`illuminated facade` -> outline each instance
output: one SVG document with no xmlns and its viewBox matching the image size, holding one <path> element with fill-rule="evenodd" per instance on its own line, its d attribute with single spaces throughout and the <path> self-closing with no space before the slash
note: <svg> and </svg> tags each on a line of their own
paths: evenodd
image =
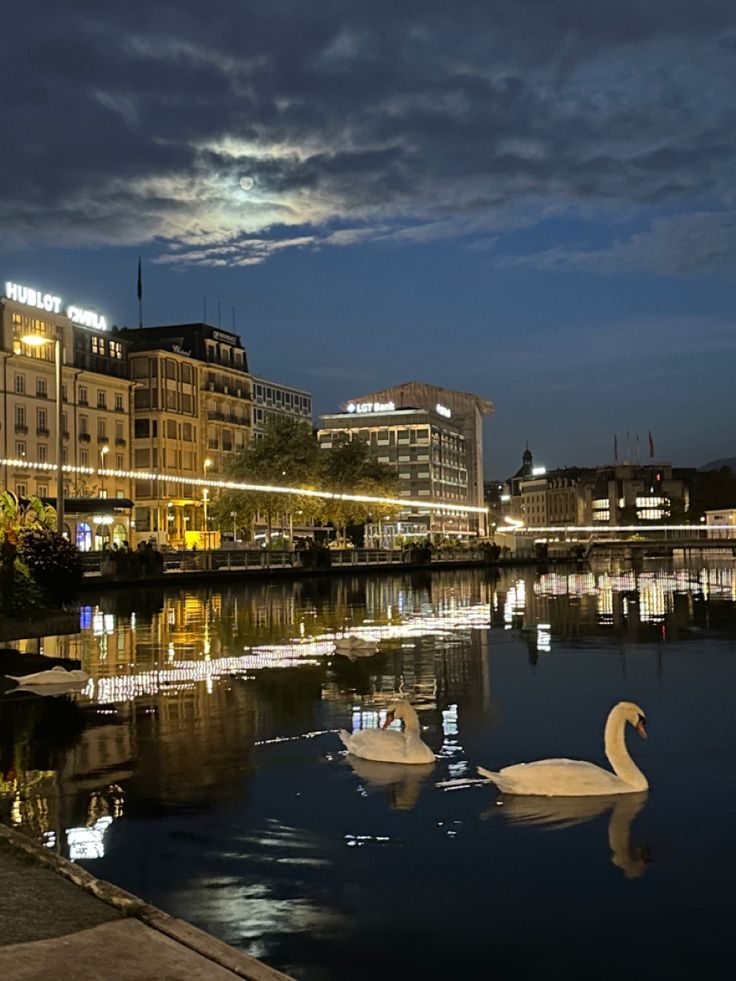
<svg viewBox="0 0 736 981">
<path fill-rule="evenodd" d="M 483 417 L 493 415 L 495 410 L 492 402 L 480 396 L 422 382 L 413 381 L 355 398 L 345 407 L 363 405 L 392 403 L 397 409 L 408 408 L 418 408 L 441 417 L 448 426 L 463 438 L 464 460 L 462 468 L 466 471 L 463 478 L 466 488 L 464 500 L 470 505 L 479 508 L 484 508 L 484 476 Z M 469 529 L 473 533 L 487 535 L 486 518 L 481 514 L 471 519 Z M 445 465 L 441 457 L 438 462 L 441 481 Z M 432 531 L 442 531 L 435 527 Z"/>
<path fill-rule="evenodd" d="M 207 490 L 195 489 L 191 478 L 224 479 L 232 463 L 250 440 L 252 429 L 251 386 L 246 354 L 239 336 L 202 323 L 121 330 L 116 333 L 130 344 L 130 374 L 135 386 L 134 404 L 133 465 L 137 470 L 175 473 L 179 479 L 168 481 L 135 480 L 136 532 L 144 537 L 152 537 L 160 544 L 217 546 L 217 533 L 208 534 L 205 528 Z"/>
<path fill-rule="evenodd" d="M 8 282 L 0 302 L 0 444 L 4 461 L 2 473 L 3 486 L 20 496 L 56 497 L 55 473 L 49 468 L 40 470 L 32 464 L 57 464 L 55 340 L 60 338 L 62 357 L 62 465 L 89 469 L 89 473 L 65 474 L 65 497 L 130 499 L 130 478 L 112 475 L 130 470 L 131 385 L 128 379 L 127 345 L 108 331 L 105 317 L 74 305 L 64 306 L 60 297 Z M 74 514 L 70 509 L 66 515 L 65 532 L 82 549 L 99 548 L 104 541 L 129 539 L 128 513 L 114 515 Z M 20 339 L 27 336 L 47 338 L 49 343 L 34 346 Z M 111 471 L 109 475 L 97 475 L 98 469 Z"/>
<path fill-rule="evenodd" d="M 398 476 L 399 496 L 418 502 L 424 499 L 434 504 L 445 503 L 457 506 L 471 501 L 472 493 L 469 486 L 467 444 L 464 434 L 451 418 L 437 411 L 418 408 L 395 408 L 391 402 L 348 403 L 348 412 L 322 416 L 322 426 L 318 434 L 319 446 L 329 450 L 340 438 L 361 439 L 368 445 L 372 458 L 394 470 Z M 369 538 L 380 535 L 382 545 L 389 545 L 396 536 L 408 538 L 430 535 L 468 535 L 476 533 L 483 515 L 422 509 L 420 504 L 416 503 L 401 512 L 397 520 L 387 520 L 379 527 L 366 529 Z"/>
<path fill-rule="evenodd" d="M 595 468 L 565 468 L 549 471 L 531 466 L 531 455 L 528 451 L 528 472 L 515 475 L 509 483 L 511 490 L 511 517 L 530 527 L 608 525 L 620 525 L 653 522 L 680 517 L 688 511 L 690 502 L 690 485 L 694 470 L 674 467 L 669 464 L 638 464 L 624 463 Z"/>
</svg>

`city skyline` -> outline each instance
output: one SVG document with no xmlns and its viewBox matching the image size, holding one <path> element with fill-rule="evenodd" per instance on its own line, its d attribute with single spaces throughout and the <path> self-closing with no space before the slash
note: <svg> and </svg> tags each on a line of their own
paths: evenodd
<svg viewBox="0 0 736 981">
<path fill-rule="evenodd" d="M 142 256 L 144 324 L 211 322 L 241 335 L 254 373 L 311 391 L 316 419 L 358 394 L 418 379 L 492 399 L 497 413 L 487 424 L 486 474 L 501 479 L 517 470 L 527 440 L 537 462 L 551 466 L 607 464 L 639 435 L 642 461 L 652 432 L 658 459 L 694 467 L 734 452 L 712 421 L 730 411 L 728 357 L 734 353 L 734 119 L 730 108 L 736 11 L 716 0 L 689 9 L 663 0 L 635 9 L 573 2 L 445 6 L 431 3 L 403 5 L 401 17 L 388 5 L 212 4 L 206 21 L 188 0 L 173 12 L 134 1 L 119 11 L 86 4 L 40 3 L 32 23 L 26 6 L 10 5 L 3 82 L 13 153 L 3 157 L 2 278 L 40 286 L 98 310 L 119 327 L 138 325 L 137 265 Z"/>
</svg>

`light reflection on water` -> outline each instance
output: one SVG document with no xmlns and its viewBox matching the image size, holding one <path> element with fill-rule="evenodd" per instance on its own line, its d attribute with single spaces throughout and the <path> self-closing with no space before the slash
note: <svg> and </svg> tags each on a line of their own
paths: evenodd
<svg viewBox="0 0 736 981">
<path fill-rule="evenodd" d="M 81 659 L 92 680 L 79 696 L 43 699 L 6 690 L 0 702 L 0 817 L 89 868 L 306 981 L 372 977 L 387 960 L 410 977 L 445 977 L 462 951 L 465 978 L 488 977 L 488 943 L 500 970 L 514 963 L 514 941 L 527 945 L 529 909 L 534 908 L 534 942 L 553 950 L 577 940 L 563 976 L 614 976 L 633 955 L 641 967 L 666 967 L 670 978 L 726 941 L 720 905 L 735 871 L 726 812 L 734 791 L 723 786 L 722 766 L 734 756 L 731 714 L 736 577 L 731 567 L 581 571 L 508 570 L 496 578 L 478 571 L 231 586 L 225 589 L 104 593 L 84 606 L 79 634 L 8 645 Z M 623 696 L 643 704 L 651 722 L 651 740 L 630 748 L 652 783 L 649 794 L 591 801 L 502 798 L 475 778 L 475 767 L 560 755 L 602 762 L 602 726 L 609 706 Z M 437 760 L 429 766 L 400 767 L 353 759 L 341 753 L 337 729 L 381 725 L 388 702 L 399 694 L 412 699 Z M 377 653 L 351 660 L 336 655 L 335 640 L 347 634 L 375 642 Z M 720 806 L 708 810 L 708 845 L 690 834 L 717 780 Z M 619 937 L 603 971 L 595 955 L 614 916 Z M 681 925 L 668 951 L 655 937 L 669 916 Z M 642 914 L 656 942 L 641 943 Z M 701 905 L 696 917 L 689 906 L 694 889 Z M 556 977 L 555 958 L 543 973 Z"/>
</svg>

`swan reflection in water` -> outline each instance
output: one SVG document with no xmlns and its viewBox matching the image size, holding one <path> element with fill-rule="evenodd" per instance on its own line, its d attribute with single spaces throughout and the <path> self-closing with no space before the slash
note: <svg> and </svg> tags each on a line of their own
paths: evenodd
<svg viewBox="0 0 736 981">
<path fill-rule="evenodd" d="M 434 770 L 435 763 L 407 765 L 403 764 L 379 762 L 361 758 L 348 754 L 344 759 L 361 781 L 366 791 L 370 792 L 375 791 L 385 792 L 391 809 L 408 811 L 414 807 L 418 800 L 423 783 Z"/>
<path fill-rule="evenodd" d="M 602 816 L 610 810 L 608 837 L 612 864 L 621 870 L 627 878 L 637 878 L 643 875 L 651 861 L 648 847 L 638 845 L 632 847 L 630 837 L 632 823 L 647 802 L 648 792 L 590 797 L 550 797 L 505 795 L 499 798 L 498 805 L 484 814 L 485 818 L 500 812 L 510 824 L 521 826 L 545 826 L 549 830 L 563 830 L 586 822 Z"/>
</svg>

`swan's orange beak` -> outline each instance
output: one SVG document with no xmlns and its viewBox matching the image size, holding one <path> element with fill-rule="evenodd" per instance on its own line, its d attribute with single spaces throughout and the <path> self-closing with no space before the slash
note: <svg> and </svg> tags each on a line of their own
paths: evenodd
<svg viewBox="0 0 736 981">
<path fill-rule="evenodd" d="M 387 713 L 383 728 L 384 729 L 388 728 L 394 720 L 394 712 Z"/>
<path fill-rule="evenodd" d="M 635 726 L 636 730 L 642 738 L 647 739 L 646 722 L 644 718 L 640 717 Z"/>
</svg>

